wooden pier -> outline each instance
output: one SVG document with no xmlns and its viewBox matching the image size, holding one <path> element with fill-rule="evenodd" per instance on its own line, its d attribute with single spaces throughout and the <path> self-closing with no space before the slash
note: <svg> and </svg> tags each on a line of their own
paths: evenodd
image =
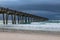
<svg viewBox="0 0 60 40">
<path fill-rule="evenodd" d="M 0 7 L 0 14 L 4 15 L 3 16 L 2 19 L 3 17 L 3 24 L 8 24 L 8 19 L 10 14 L 11 15 L 12 23 L 12 24 L 16 24 L 16 19 L 18 22 L 18 24 L 23 23 L 21 24 L 26 23 L 34 22 L 47 21 L 49 19 L 47 18 L 46 18 L 34 15 L 22 12 L 21 12 L 14 10 L 8 8 Z M 18 21 L 16 18 L 17 15 Z"/>
</svg>

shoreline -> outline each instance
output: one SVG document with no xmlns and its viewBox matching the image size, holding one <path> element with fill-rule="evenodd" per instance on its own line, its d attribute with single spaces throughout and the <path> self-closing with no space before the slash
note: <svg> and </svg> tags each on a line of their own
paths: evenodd
<svg viewBox="0 0 60 40">
<path fill-rule="evenodd" d="M 12 29 L 8 30 L 5 29 L 1 30 L 0 28 L 0 39 L 3 40 L 60 40 L 60 32 L 51 32 L 41 31 L 37 31 L 25 30 L 12 30 L 14 29 L 10 30 Z"/>
<path fill-rule="evenodd" d="M 3 29 L 0 28 L 0 32 L 4 32 L 11 33 L 20 33 L 31 34 L 44 34 L 55 35 L 60 35 L 60 32 L 56 31 L 48 31 L 36 30 L 22 30 L 10 29 L 5 29 L 1 28 Z"/>
</svg>

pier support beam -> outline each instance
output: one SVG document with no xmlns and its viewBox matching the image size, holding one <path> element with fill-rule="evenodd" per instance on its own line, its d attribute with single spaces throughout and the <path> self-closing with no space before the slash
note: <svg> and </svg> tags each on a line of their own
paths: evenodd
<svg viewBox="0 0 60 40">
<path fill-rule="evenodd" d="M 33 21 L 32 18 L 33 20 L 32 16 L 30 20 L 31 20 L 31 23 Z"/>
<path fill-rule="evenodd" d="M 25 15 L 24 19 L 24 23 L 27 24 L 31 23 L 30 22 L 30 17 L 26 17 Z"/>
<path fill-rule="evenodd" d="M 23 24 L 24 22 L 24 16 L 20 16 L 22 17 L 20 18 L 21 22 L 19 23 Z"/>
<path fill-rule="evenodd" d="M 31 21 L 34 22 L 34 18 L 33 17 Z"/>
<path fill-rule="evenodd" d="M 3 12 L 3 24 L 5 24 L 5 16 Z"/>
<path fill-rule="evenodd" d="M 14 14 L 14 24 L 16 24 L 16 14 Z"/>
<path fill-rule="evenodd" d="M 16 15 L 14 14 L 15 15 L 11 15 L 12 20 L 12 24 L 16 24 Z"/>
<path fill-rule="evenodd" d="M 27 23 L 30 23 L 30 17 L 27 17 Z"/>
<path fill-rule="evenodd" d="M 37 22 L 36 18 L 34 18 L 34 22 Z"/>
<path fill-rule="evenodd" d="M 13 15 L 11 15 L 12 20 L 12 24 L 14 24 Z"/>
<path fill-rule="evenodd" d="M 25 23 L 27 23 L 27 17 L 23 18 L 25 19 Z"/>
<path fill-rule="evenodd" d="M 8 24 L 8 14 L 6 14 L 6 24 Z"/>
<path fill-rule="evenodd" d="M 18 24 L 20 24 L 20 16 L 18 16 Z"/>
</svg>

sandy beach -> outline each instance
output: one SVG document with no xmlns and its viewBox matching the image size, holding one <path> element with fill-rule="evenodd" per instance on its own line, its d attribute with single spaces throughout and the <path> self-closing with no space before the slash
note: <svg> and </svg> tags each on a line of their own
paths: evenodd
<svg viewBox="0 0 60 40">
<path fill-rule="evenodd" d="M 21 33 L 9 32 L 0 32 L 0 40 L 60 40 L 60 35 L 56 35 L 46 34 L 41 34 L 29 33 Z"/>
<path fill-rule="evenodd" d="M 14 29 L 11 29 L 11 27 L 6 26 L 8 27 L 0 27 L 0 40 L 60 40 L 60 31 L 48 31 L 36 30 L 25 30 L 19 29 L 15 29 L 15 26 Z M 17 28 L 17 27 L 16 26 L 16 28 Z M 18 26 L 18 28 L 19 28 L 19 27 Z"/>
<path fill-rule="evenodd" d="M 54 31 L 56 32 L 52 31 L 51 33 L 51 31 L 47 31 L 37 30 L 23 30 L 11 29 L 9 28 L 8 30 L 5 26 L 5 28 L 3 27 L 1 28 L 0 29 L 0 40 L 60 40 L 60 32 Z"/>
</svg>

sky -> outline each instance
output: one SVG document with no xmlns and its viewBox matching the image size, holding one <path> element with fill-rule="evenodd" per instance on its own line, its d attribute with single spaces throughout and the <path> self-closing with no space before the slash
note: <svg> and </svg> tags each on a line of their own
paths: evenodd
<svg viewBox="0 0 60 40">
<path fill-rule="evenodd" d="M 59 21 L 60 17 L 60 0 L 0 0 L 0 5 L 1 7 L 5 7 L 13 9 L 20 11 L 26 12 L 32 14 L 39 16 L 46 17 L 50 19 L 54 19 L 57 20 L 58 19 Z"/>
</svg>

